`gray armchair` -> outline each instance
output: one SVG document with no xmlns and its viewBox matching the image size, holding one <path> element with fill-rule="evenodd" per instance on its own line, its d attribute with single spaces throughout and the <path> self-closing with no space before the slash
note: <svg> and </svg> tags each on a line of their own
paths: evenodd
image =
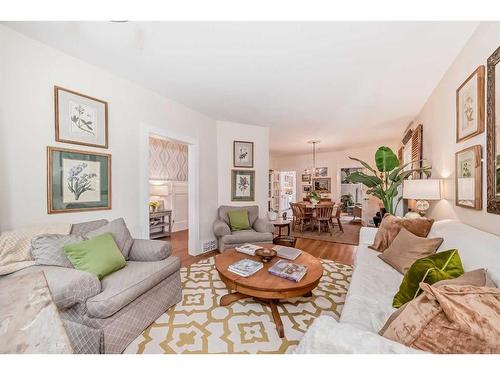
<svg viewBox="0 0 500 375">
<path fill-rule="evenodd" d="M 218 217 L 213 226 L 214 233 L 218 241 L 218 249 L 222 252 L 227 249 L 247 243 L 261 244 L 264 243 L 272 243 L 273 239 L 274 226 L 265 219 L 259 218 L 259 207 L 255 205 L 253 206 L 220 206 L 218 210 Z M 247 209 L 249 216 L 249 222 L 252 229 L 233 231 L 231 230 L 228 215 L 228 211 Z"/>
</svg>

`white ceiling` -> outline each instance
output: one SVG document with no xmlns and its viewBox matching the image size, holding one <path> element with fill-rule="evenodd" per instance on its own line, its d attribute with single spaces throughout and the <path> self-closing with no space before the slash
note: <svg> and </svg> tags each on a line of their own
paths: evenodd
<svg viewBox="0 0 500 375">
<path fill-rule="evenodd" d="M 342 149 L 397 137 L 419 111 L 434 88 L 477 26 L 476 22 L 137 22 L 120 23 L 99 22 L 7 22 L 8 26 L 76 57 L 109 70 L 217 119 L 266 126 L 271 128 L 271 152 L 275 155 L 294 154 L 310 152 L 309 139 L 321 139 L 320 151 Z"/>
</svg>

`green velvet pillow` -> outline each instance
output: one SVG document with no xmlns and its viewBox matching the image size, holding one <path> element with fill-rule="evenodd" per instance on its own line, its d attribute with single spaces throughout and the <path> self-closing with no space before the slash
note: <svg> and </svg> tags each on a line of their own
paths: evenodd
<svg viewBox="0 0 500 375">
<path fill-rule="evenodd" d="M 398 292 L 394 297 L 393 302 L 393 307 L 398 308 L 412 300 L 421 293 L 419 285 L 421 281 L 428 284 L 432 284 L 441 280 L 452 279 L 461 276 L 464 272 L 460 257 L 456 249 L 446 251 L 441 252 L 416 260 L 411 266 L 404 276 Z"/>
<path fill-rule="evenodd" d="M 234 231 L 250 229 L 250 226 L 248 212 L 245 208 L 241 210 L 236 210 L 230 211 L 229 210 L 228 215 L 232 231 Z"/>
<path fill-rule="evenodd" d="M 113 237 L 109 232 L 90 239 L 73 244 L 67 245 L 63 247 L 65 253 L 69 260 L 77 270 L 85 271 L 94 274 L 100 279 L 124 267 L 126 264 L 125 258 L 120 251 Z"/>
</svg>

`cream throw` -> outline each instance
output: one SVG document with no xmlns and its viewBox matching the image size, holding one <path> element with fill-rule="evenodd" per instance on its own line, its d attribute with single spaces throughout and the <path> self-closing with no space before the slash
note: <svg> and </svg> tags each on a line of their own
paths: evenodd
<svg viewBox="0 0 500 375">
<path fill-rule="evenodd" d="M 0 236 L 0 275 L 6 275 L 27 267 L 35 265 L 31 254 L 31 239 L 37 235 L 46 234 L 69 234 L 71 229 L 71 224 L 63 223 L 56 223 L 54 224 L 47 224 L 29 227 L 11 231 L 3 232 Z"/>
</svg>

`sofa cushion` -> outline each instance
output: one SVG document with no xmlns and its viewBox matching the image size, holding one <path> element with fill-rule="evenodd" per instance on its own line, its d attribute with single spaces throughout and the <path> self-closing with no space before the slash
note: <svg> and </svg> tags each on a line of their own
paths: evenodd
<svg viewBox="0 0 500 375">
<path fill-rule="evenodd" d="M 236 210 L 230 211 L 228 213 L 231 229 L 233 231 L 245 230 L 250 229 L 250 226 L 248 212 L 245 208 L 240 210 Z"/>
<path fill-rule="evenodd" d="M 393 303 L 393 307 L 398 308 L 402 306 L 407 302 L 417 297 L 421 292 L 420 283 L 424 283 L 433 284 L 439 281 L 458 277 L 464 274 L 463 268 L 459 254 L 455 248 L 451 250 L 439 253 L 419 259 L 414 262 L 404 277 L 398 292 L 394 297 Z"/>
<path fill-rule="evenodd" d="M 63 246 L 82 241 L 84 237 L 77 235 L 46 234 L 45 234 L 33 238 L 31 242 L 31 251 L 36 265 L 49 265 L 70 268 L 74 268 L 64 252 Z"/>
<path fill-rule="evenodd" d="M 180 261 L 178 257 L 170 257 L 164 260 L 155 262 L 140 262 L 128 261 L 126 267 L 106 277 L 101 281 L 102 289 L 101 293 L 87 300 L 87 309 L 90 316 L 97 318 L 107 318 L 143 294 L 180 269 Z"/>
<path fill-rule="evenodd" d="M 103 226 L 86 234 L 86 238 L 92 238 L 100 235 L 106 233 L 111 233 L 118 247 L 124 256 L 128 261 L 129 253 L 133 243 L 133 239 L 129 231 L 123 218 L 119 218 L 114 220 Z"/>
<path fill-rule="evenodd" d="M 383 252 L 387 249 L 403 227 L 415 235 L 421 237 L 426 237 L 431 229 L 434 221 L 433 219 L 422 218 L 410 219 L 398 217 L 388 214 L 384 216 L 384 217 L 376 234 L 373 245 L 370 246 L 371 249 Z"/>
<path fill-rule="evenodd" d="M 416 260 L 435 253 L 443 241 L 443 238 L 423 238 L 413 234 L 404 228 L 401 229 L 399 233 L 388 248 L 381 254 L 378 257 L 402 274 L 405 274 L 406 272 Z"/>
<path fill-rule="evenodd" d="M 253 227 L 255 221 L 259 216 L 259 208 L 257 205 L 249 206 L 226 206 L 224 205 L 219 207 L 218 211 L 218 215 L 219 219 L 223 221 L 227 224 L 230 225 L 228 214 L 229 211 L 239 210 L 246 209 L 248 213 L 248 217 L 250 226 Z"/>
<path fill-rule="evenodd" d="M 266 232 L 257 232 L 252 229 L 248 229 L 250 230 L 232 231 L 230 235 L 226 235 L 222 237 L 223 242 L 228 245 L 235 244 L 247 243 L 260 242 L 272 242 L 273 238 L 273 234 Z"/>
<path fill-rule="evenodd" d="M 72 244 L 64 246 L 64 251 L 70 261 L 76 269 L 92 273 L 100 279 L 122 268 L 126 265 L 125 259 L 114 241 L 113 237 L 110 233 L 106 233 L 99 236 Z"/>
<path fill-rule="evenodd" d="M 84 235 L 90 232 L 108 224 L 108 220 L 104 219 L 99 219 L 101 220 L 96 220 L 85 222 L 73 224 L 71 228 L 71 234 L 76 235 Z"/>
</svg>

